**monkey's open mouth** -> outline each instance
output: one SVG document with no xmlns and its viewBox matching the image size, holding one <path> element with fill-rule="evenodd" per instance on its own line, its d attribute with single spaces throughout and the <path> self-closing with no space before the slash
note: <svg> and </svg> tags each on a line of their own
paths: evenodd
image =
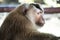
<svg viewBox="0 0 60 40">
<path fill-rule="evenodd" d="M 45 24 L 43 23 L 35 23 L 39 26 L 43 26 Z"/>
</svg>

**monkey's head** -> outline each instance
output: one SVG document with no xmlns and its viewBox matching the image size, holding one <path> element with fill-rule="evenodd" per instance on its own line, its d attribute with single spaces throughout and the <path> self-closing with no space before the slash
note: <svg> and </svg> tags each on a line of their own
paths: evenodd
<svg viewBox="0 0 60 40">
<path fill-rule="evenodd" d="M 43 17 L 44 11 L 41 7 L 41 5 L 37 3 L 32 3 L 30 4 L 24 4 L 19 8 L 21 9 L 20 12 L 22 12 L 24 16 L 25 16 L 35 25 L 39 26 L 43 26 L 45 22 Z"/>
</svg>

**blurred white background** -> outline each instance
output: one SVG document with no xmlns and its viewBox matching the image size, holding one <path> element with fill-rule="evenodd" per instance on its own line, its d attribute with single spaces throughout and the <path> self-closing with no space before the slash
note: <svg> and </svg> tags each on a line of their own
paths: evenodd
<svg viewBox="0 0 60 40">
<path fill-rule="evenodd" d="M 59 37 L 60 35 L 60 14 L 59 13 L 57 14 L 48 14 L 44 15 L 45 21 L 45 25 L 40 29 L 38 29 L 38 31 L 46 33 L 49 33 L 55 35 Z"/>
</svg>

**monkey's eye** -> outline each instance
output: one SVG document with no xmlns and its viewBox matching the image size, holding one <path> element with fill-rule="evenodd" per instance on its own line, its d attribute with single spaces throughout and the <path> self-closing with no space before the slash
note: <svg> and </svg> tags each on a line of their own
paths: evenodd
<svg viewBox="0 0 60 40">
<path fill-rule="evenodd" d="M 38 15 L 43 13 L 41 12 L 43 11 L 37 13 Z"/>
<path fill-rule="evenodd" d="M 42 13 L 42 11 L 39 12 Z"/>
</svg>

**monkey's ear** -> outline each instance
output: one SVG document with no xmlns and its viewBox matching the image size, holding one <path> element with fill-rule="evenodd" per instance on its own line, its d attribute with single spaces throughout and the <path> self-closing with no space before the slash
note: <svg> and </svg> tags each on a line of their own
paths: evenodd
<svg viewBox="0 0 60 40">
<path fill-rule="evenodd" d="M 24 3 L 26 4 L 22 4 L 18 7 L 17 8 L 17 9 L 20 14 L 23 13 L 21 14 L 26 15 L 26 13 L 29 9 L 33 8 L 33 5 L 28 4 Z"/>
<path fill-rule="evenodd" d="M 22 5 L 22 9 L 21 9 L 24 15 L 26 15 L 27 11 L 32 8 L 34 8 L 34 6 L 29 4 L 26 4 L 26 3 Z"/>
<path fill-rule="evenodd" d="M 32 8 L 33 8 L 33 5 L 27 4 L 23 4 L 23 6 L 22 10 L 24 15 L 26 15 L 27 11 Z"/>
<path fill-rule="evenodd" d="M 29 8 L 29 4 L 25 4 L 27 3 L 20 5 L 19 9 L 18 7 L 20 13 L 23 13 L 24 16 Z"/>
<path fill-rule="evenodd" d="M 20 14 L 25 15 L 28 8 L 28 4 L 24 3 L 26 4 L 21 4 L 17 7 L 16 7 L 15 11 L 16 11 Z"/>
</svg>

